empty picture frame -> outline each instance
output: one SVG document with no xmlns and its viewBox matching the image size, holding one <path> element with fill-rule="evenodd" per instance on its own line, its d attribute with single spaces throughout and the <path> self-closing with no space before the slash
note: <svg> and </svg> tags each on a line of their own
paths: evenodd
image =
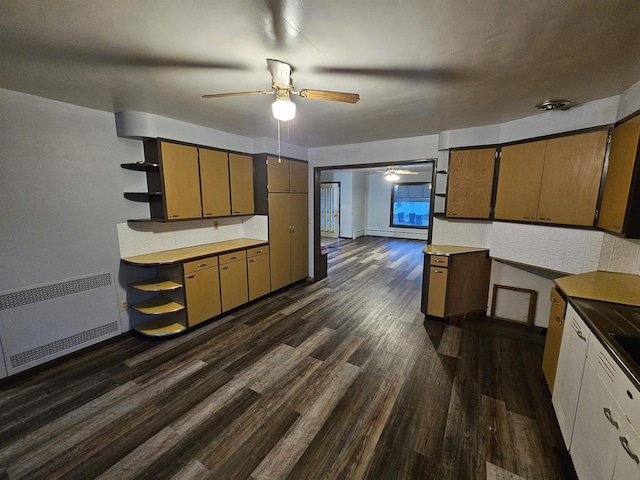
<svg viewBox="0 0 640 480">
<path fill-rule="evenodd" d="M 494 284 L 491 308 L 491 318 L 527 325 L 532 325 L 534 321 L 537 296 L 537 291 L 523 288 Z"/>
</svg>

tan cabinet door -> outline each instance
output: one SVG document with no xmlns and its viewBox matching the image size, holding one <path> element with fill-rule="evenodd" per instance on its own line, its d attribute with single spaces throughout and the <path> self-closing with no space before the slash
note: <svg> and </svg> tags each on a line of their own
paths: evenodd
<svg viewBox="0 0 640 480">
<path fill-rule="evenodd" d="M 600 213 L 598 221 L 598 227 L 617 233 L 621 233 L 624 227 L 624 223 L 631 185 L 633 170 L 638 151 L 638 145 L 640 134 L 640 114 L 632 119 L 614 128 L 612 134 L 608 165 L 602 198 Z"/>
<path fill-rule="evenodd" d="M 446 202 L 446 217 L 474 218 L 490 218 L 490 212 L 495 162 L 495 148 L 452 151 L 450 155 L 448 183 Z"/>
<path fill-rule="evenodd" d="M 269 157 L 267 159 L 268 192 L 290 192 L 290 161 L 285 159 L 279 159 L 276 157 Z"/>
<path fill-rule="evenodd" d="M 553 393 L 553 388 L 554 384 L 564 325 L 566 306 L 566 302 L 554 287 L 551 291 L 551 306 L 546 339 L 542 365 L 543 372 L 551 393 Z"/>
<path fill-rule="evenodd" d="M 229 173 L 228 154 L 224 152 L 199 148 L 200 176 L 203 216 L 206 217 L 227 216 L 231 214 L 231 207 L 229 181 Z"/>
<path fill-rule="evenodd" d="M 447 288 L 447 283 L 448 269 L 439 267 L 430 267 L 429 278 L 427 313 L 428 315 L 445 318 L 445 308 Z"/>
<path fill-rule="evenodd" d="M 272 290 L 276 290 L 292 283 L 291 276 L 291 248 L 292 224 L 290 220 L 290 194 L 286 193 L 269 193 L 268 197 L 269 207 L 269 242 L 270 256 L 271 286 Z"/>
<path fill-rule="evenodd" d="M 243 304 L 248 302 L 247 265 L 246 260 L 244 259 L 224 264 L 220 264 L 220 286 L 222 306 L 222 311 L 225 312 Z"/>
<path fill-rule="evenodd" d="M 290 210 L 292 230 L 291 241 L 291 281 L 293 282 L 307 278 L 308 274 L 308 217 L 307 194 L 292 194 L 290 196 Z"/>
<path fill-rule="evenodd" d="M 161 142 L 161 163 L 167 219 L 197 218 L 202 216 L 199 172 L 198 161 L 198 152 L 196 147 L 165 142 Z"/>
<path fill-rule="evenodd" d="M 499 219 L 521 221 L 536 221 L 547 141 L 537 141 L 502 147 L 499 168 L 494 218 Z"/>
<path fill-rule="evenodd" d="M 604 130 L 590 133 L 556 138 L 547 141 L 547 146 L 540 195 L 537 220 L 541 222 L 560 224 L 589 226 L 593 225 L 604 161 L 608 132 Z"/>
<path fill-rule="evenodd" d="M 253 300 L 267 294 L 271 291 L 270 284 L 269 254 L 262 254 L 247 259 L 248 282 L 249 294 L 249 300 Z"/>
<path fill-rule="evenodd" d="M 308 165 L 306 162 L 294 161 L 290 161 L 290 192 L 295 193 L 308 193 Z"/>
<path fill-rule="evenodd" d="M 184 279 L 184 283 L 187 311 L 188 325 L 192 326 L 207 320 L 221 313 L 220 287 L 218 273 L 218 266 L 208 268 L 185 274 Z"/>
<path fill-rule="evenodd" d="M 251 156 L 235 154 L 229 154 L 229 165 L 231 193 L 231 207 L 233 215 L 245 215 L 254 213 L 253 167 L 253 162 Z"/>
</svg>

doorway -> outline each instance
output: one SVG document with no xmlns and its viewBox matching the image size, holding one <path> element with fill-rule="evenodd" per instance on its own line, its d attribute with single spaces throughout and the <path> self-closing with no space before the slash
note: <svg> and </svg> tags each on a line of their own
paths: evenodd
<svg viewBox="0 0 640 480">
<path fill-rule="evenodd" d="M 340 184 L 337 182 L 321 183 L 320 194 L 320 235 L 325 238 L 338 239 L 340 232 Z"/>
</svg>

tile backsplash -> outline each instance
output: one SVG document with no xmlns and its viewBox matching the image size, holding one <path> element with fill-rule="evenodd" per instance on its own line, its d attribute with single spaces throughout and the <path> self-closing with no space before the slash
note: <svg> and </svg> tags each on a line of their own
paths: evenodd
<svg viewBox="0 0 640 480">
<path fill-rule="evenodd" d="M 125 257 L 161 251 L 229 240 L 240 238 L 251 238 L 259 240 L 268 240 L 268 217 L 261 215 L 197 220 L 188 222 L 164 223 L 157 222 L 149 223 L 118 223 L 117 228 L 121 257 Z M 218 226 L 213 226 L 216 221 Z"/>
<path fill-rule="evenodd" d="M 631 240 L 617 237 L 609 234 L 605 234 L 600 255 L 599 264 L 599 270 L 625 273 L 630 273 L 640 275 L 640 240 Z"/>
</svg>

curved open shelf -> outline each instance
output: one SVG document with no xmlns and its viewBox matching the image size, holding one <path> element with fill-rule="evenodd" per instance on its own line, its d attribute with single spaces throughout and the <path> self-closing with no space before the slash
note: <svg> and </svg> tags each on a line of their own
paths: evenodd
<svg viewBox="0 0 640 480">
<path fill-rule="evenodd" d="M 164 315 L 184 310 L 185 307 L 172 300 L 160 296 L 135 304 L 130 307 L 146 315 Z"/>
<path fill-rule="evenodd" d="M 137 171 L 150 171 L 159 169 L 159 165 L 155 163 L 145 162 L 138 162 L 134 163 L 124 163 L 120 166 L 125 169 Z"/>
<path fill-rule="evenodd" d="M 142 202 L 146 202 L 154 200 L 160 200 L 162 196 L 162 192 L 125 192 L 124 197 L 129 200 Z"/>
<path fill-rule="evenodd" d="M 183 332 L 186 330 L 186 326 L 180 323 L 164 318 L 155 318 L 151 320 L 135 326 L 133 329 L 144 335 L 154 337 L 159 337 L 175 335 Z"/>
<path fill-rule="evenodd" d="M 150 292 L 157 292 L 179 290 L 177 289 L 183 288 L 183 285 L 172 281 L 158 278 L 153 278 L 129 284 L 130 287 L 141 291 Z"/>
</svg>

